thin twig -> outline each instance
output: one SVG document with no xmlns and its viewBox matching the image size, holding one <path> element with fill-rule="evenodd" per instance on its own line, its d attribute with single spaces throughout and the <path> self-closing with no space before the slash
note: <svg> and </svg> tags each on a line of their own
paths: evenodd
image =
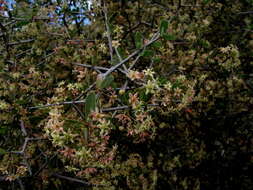
<svg viewBox="0 0 253 190">
<path fill-rule="evenodd" d="M 11 21 L 5 24 L 4 23 L 4 27 L 5 27 L 12 24 L 16 22 L 15 20 L 13 21 Z"/>
<path fill-rule="evenodd" d="M 82 111 L 74 104 L 72 104 L 74 108 L 83 120 L 85 120 L 85 117 Z"/>
<path fill-rule="evenodd" d="M 85 100 L 78 100 L 76 101 L 71 101 L 56 103 L 52 104 L 48 104 L 39 106 L 30 107 L 27 109 L 33 109 L 42 108 L 56 106 L 62 105 L 73 104 L 85 103 Z"/>
<path fill-rule="evenodd" d="M 104 11 L 105 22 L 107 33 L 108 42 L 110 53 L 111 61 L 113 61 L 113 51 L 112 42 L 110 30 L 108 21 L 107 8 L 104 2 L 103 13 Z"/>
<path fill-rule="evenodd" d="M 89 65 L 87 64 L 73 63 L 73 65 L 82 66 L 88 68 L 94 69 L 97 70 L 106 71 L 109 69 L 105 67 L 95 66 Z"/>
<path fill-rule="evenodd" d="M 40 169 L 36 171 L 33 175 L 33 176 L 37 176 L 49 163 L 52 159 L 56 157 L 57 154 L 55 154 L 50 158 L 48 159 L 50 160 L 46 160 L 44 164 L 39 168 Z"/>
<path fill-rule="evenodd" d="M 115 50 L 117 55 L 119 59 L 119 61 L 122 61 L 123 60 L 120 54 L 119 53 L 117 48 L 115 46 Z M 128 71 L 125 65 L 126 64 L 123 64 L 123 68 L 126 73 L 128 73 Z"/>
<path fill-rule="evenodd" d="M 104 78 L 114 71 L 119 67 L 128 61 L 133 57 L 139 53 L 144 49 L 150 45 L 154 42 L 158 40 L 160 36 L 159 33 L 156 33 L 148 43 L 147 43 L 141 48 L 135 51 L 126 58 L 117 64 L 113 66 L 107 71 L 103 74 L 103 76 Z"/>
<path fill-rule="evenodd" d="M 23 120 L 20 120 L 20 125 L 23 136 L 27 136 L 27 134 L 24 124 Z"/>
<path fill-rule="evenodd" d="M 25 190 L 24 186 L 20 178 L 18 178 L 17 181 L 20 187 L 20 190 Z"/>
<path fill-rule="evenodd" d="M 27 40 L 23 40 L 16 42 L 11 42 L 7 44 L 10 46 L 17 45 L 25 43 L 33 42 L 35 40 L 33 39 L 29 39 Z"/>
<path fill-rule="evenodd" d="M 237 13 L 238 15 L 245 14 L 253 14 L 253 11 L 244 11 L 246 12 L 241 12 Z"/>
<path fill-rule="evenodd" d="M 4 18 L 18 21 L 23 21 L 28 20 L 30 19 L 19 17 L 20 18 L 16 17 L 11 16 L 13 17 L 2 15 L 0 15 L 0 17 Z M 49 20 L 52 18 L 48 17 L 33 17 L 33 20 Z"/>
<path fill-rule="evenodd" d="M 140 53 L 133 62 L 134 63 L 130 65 L 129 70 L 130 70 L 134 67 L 138 60 L 141 56 L 141 53 Z"/>
<path fill-rule="evenodd" d="M 130 109 L 130 106 L 128 106 L 124 105 L 126 106 L 122 106 L 107 108 L 105 108 L 100 111 L 104 112 L 108 112 L 121 110 Z M 146 106 L 151 107 L 156 107 L 160 105 L 158 104 L 149 104 Z"/>
<path fill-rule="evenodd" d="M 56 53 L 54 51 L 46 55 L 42 58 L 44 60 L 42 61 L 41 62 L 37 64 L 37 66 L 41 65 L 45 63 L 46 59 Z"/>
<path fill-rule="evenodd" d="M 32 176 L 32 170 L 30 164 L 28 162 L 27 158 L 25 154 L 23 154 L 23 157 L 24 163 L 26 166 L 28 170 L 30 176 Z"/>
<path fill-rule="evenodd" d="M 89 86 L 85 91 L 85 92 L 80 94 L 79 96 L 74 99 L 74 101 L 77 101 L 81 98 L 94 87 L 96 86 L 96 82 L 95 82 Z"/>
<path fill-rule="evenodd" d="M 46 140 L 43 138 L 32 138 L 26 137 L 22 147 L 21 151 L 10 151 L 10 153 L 17 154 L 24 154 L 26 148 L 29 141 L 40 140 Z"/>
<path fill-rule="evenodd" d="M 82 180 L 76 178 L 64 176 L 56 173 L 52 174 L 53 177 L 58 177 L 56 178 L 64 179 L 70 181 L 75 182 L 89 186 L 92 186 L 94 184 L 91 184 Z"/>
<path fill-rule="evenodd" d="M 120 110 L 128 109 L 131 107 L 127 106 L 119 106 L 117 107 L 105 108 L 100 111 L 104 112 L 108 112 Z"/>
<path fill-rule="evenodd" d="M 18 57 L 32 50 L 32 48 L 31 48 L 29 49 L 28 49 L 24 51 L 23 51 L 20 53 L 14 56 Z"/>
</svg>

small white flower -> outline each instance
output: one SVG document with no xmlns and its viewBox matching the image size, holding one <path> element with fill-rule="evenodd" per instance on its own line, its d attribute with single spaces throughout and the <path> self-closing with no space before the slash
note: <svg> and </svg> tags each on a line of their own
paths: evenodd
<svg viewBox="0 0 253 190">
<path fill-rule="evenodd" d="M 165 89 L 167 90 L 171 90 L 172 86 L 173 85 L 169 82 L 167 82 L 164 86 Z"/>
<path fill-rule="evenodd" d="M 154 69 L 147 68 L 149 69 L 144 70 L 144 74 L 147 76 L 149 76 L 153 78 L 155 73 L 153 70 Z"/>
<path fill-rule="evenodd" d="M 120 45 L 120 44 L 118 40 L 112 40 L 112 45 L 114 48 L 118 48 Z"/>
</svg>

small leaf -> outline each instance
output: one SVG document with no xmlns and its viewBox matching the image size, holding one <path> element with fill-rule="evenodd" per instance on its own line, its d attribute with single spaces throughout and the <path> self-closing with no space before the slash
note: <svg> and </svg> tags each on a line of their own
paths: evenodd
<svg viewBox="0 0 253 190">
<path fill-rule="evenodd" d="M 1 148 L 0 149 L 0 155 L 6 154 L 7 152 L 7 151 Z"/>
<path fill-rule="evenodd" d="M 90 113 L 90 112 L 95 110 L 96 106 L 96 94 L 93 92 L 92 92 L 88 94 L 85 101 L 85 116 L 87 117 Z"/>
<path fill-rule="evenodd" d="M 163 34 L 162 37 L 166 40 L 176 40 L 176 36 L 169 34 Z"/>
<path fill-rule="evenodd" d="M 161 35 L 165 34 L 168 28 L 168 24 L 169 24 L 168 20 L 162 20 L 160 24 L 160 33 Z"/>
<path fill-rule="evenodd" d="M 154 52 L 151 50 L 145 50 L 142 54 L 143 57 L 149 57 L 154 55 Z"/>
<path fill-rule="evenodd" d="M 152 59 L 154 62 L 155 63 L 160 63 L 161 62 L 161 58 L 157 57 L 155 57 Z"/>
<path fill-rule="evenodd" d="M 114 80 L 114 79 L 113 75 L 110 75 L 108 76 L 104 79 L 100 81 L 98 79 L 97 82 L 97 87 L 101 89 L 109 87 Z"/>
<path fill-rule="evenodd" d="M 0 127 L 0 134 L 5 134 L 7 131 L 7 127 L 2 127 L 4 126 Z"/>
<path fill-rule="evenodd" d="M 203 0 L 203 3 L 206 4 L 210 2 L 210 0 Z"/>
<path fill-rule="evenodd" d="M 158 41 L 154 42 L 151 46 L 155 48 L 160 48 L 162 45 L 162 43 Z"/>
<path fill-rule="evenodd" d="M 88 142 L 89 134 L 88 128 L 84 128 L 84 138 L 86 142 Z"/>
<path fill-rule="evenodd" d="M 143 41 L 142 34 L 140 32 L 136 32 L 135 35 L 135 40 L 136 48 L 139 49 L 143 46 Z"/>
</svg>

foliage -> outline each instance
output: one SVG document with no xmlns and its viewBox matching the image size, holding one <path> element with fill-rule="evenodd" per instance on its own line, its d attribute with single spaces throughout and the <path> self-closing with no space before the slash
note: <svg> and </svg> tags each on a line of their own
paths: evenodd
<svg viewBox="0 0 253 190">
<path fill-rule="evenodd" d="M 0 1 L 0 82 L 0 173 L 1 189 L 34 189 L 80 189 L 83 185 L 90 189 L 142 189 L 146 190 L 159 189 L 252 189 L 253 185 L 250 173 L 252 166 L 253 85 L 253 50 L 252 20 L 251 1 L 210 0 L 184 1 L 148 1 L 144 0 L 132 1 L 105 1 L 93 0 L 90 5 L 88 1 L 71 0 L 61 1 L 28 1 L 18 1 L 10 7 L 5 1 Z"/>
</svg>

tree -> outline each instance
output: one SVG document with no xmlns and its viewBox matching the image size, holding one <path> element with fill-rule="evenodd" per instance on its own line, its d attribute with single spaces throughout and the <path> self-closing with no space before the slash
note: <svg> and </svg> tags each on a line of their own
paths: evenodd
<svg viewBox="0 0 253 190">
<path fill-rule="evenodd" d="M 1 143 L 0 156 L 0 179 L 3 183 L 0 187 L 20 189 L 29 188 L 50 189 L 79 188 L 83 186 L 92 189 L 199 189 L 251 189 L 253 185 L 249 172 L 252 165 L 251 147 L 252 141 L 252 80 L 252 14 L 247 7 L 252 7 L 252 1 L 186 1 L 148 1 L 144 0 L 132 1 L 86 1 L 73 0 L 61 1 L 41 1 L 16 1 L 11 9 L 3 2 L 1 8 L 0 27 L 1 31 L 0 80 Z"/>
</svg>

